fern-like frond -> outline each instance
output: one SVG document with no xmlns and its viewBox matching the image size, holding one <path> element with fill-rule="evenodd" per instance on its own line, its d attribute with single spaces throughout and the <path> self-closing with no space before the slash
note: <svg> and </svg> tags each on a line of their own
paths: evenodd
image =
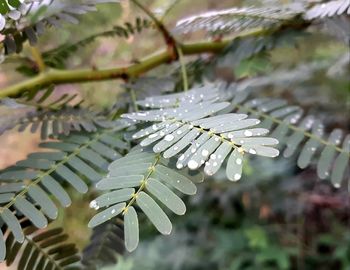
<svg viewBox="0 0 350 270">
<path fill-rule="evenodd" d="M 333 0 L 335 1 L 330 1 L 325 3 L 317 4 L 315 5 L 306 12 L 304 17 L 308 20 L 319 19 L 328 17 L 333 17 L 343 15 L 350 15 L 350 0 Z"/>
<path fill-rule="evenodd" d="M 26 217 L 38 228 L 43 228 L 47 226 L 49 217 L 50 220 L 57 218 L 58 210 L 51 198 L 51 194 L 64 207 L 70 206 L 71 200 L 64 188 L 66 182 L 78 192 L 83 193 L 87 192 L 88 187 L 84 180 L 87 179 L 93 183 L 101 179 L 110 161 L 117 159 L 121 156 L 115 149 L 124 149 L 128 147 L 126 143 L 117 138 L 114 133 L 130 125 L 120 121 L 113 130 L 108 129 L 88 134 L 73 134 L 60 141 L 45 142 L 40 144 L 40 148 L 45 148 L 51 150 L 48 152 L 39 152 L 30 154 L 26 160 L 20 161 L 14 166 L 7 169 L 0 173 L 0 217 L 7 225 L 14 235 L 17 242 L 23 242 L 23 233 L 18 219 L 22 214 Z M 5 241 L 1 237 L 0 241 Z"/>
<path fill-rule="evenodd" d="M 202 176 L 192 176 L 191 172 L 185 169 L 177 172 L 173 169 L 174 165 L 157 154 L 145 149 L 136 149 L 125 156 L 109 165 L 109 172 L 107 176 L 97 183 L 96 187 L 101 190 L 106 190 L 106 193 L 97 198 L 90 203 L 91 207 L 97 209 L 104 208 L 101 212 L 95 215 L 89 222 L 89 227 L 95 227 L 119 215 L 123 215 L 124 219 L 124 236 L 126 249 L 131 252 L 138 246 L 139 240 L 139 227 L 138 216 L 135 207 L 137 206 L 149 219 L 161 234 L 170 234 L 172 228 L 172 224 L 168 217 L 156 201 L 157 200 L 177 215 L 183 215 L 187 208 L 181 199 L 171 188 L 175 189 L 183 194 L 192 195 L 196 193 L 196 187 L 190 179 L 197 179 L 200 183 Z"/>
<path fill-rule="evenodd" d="M 72 101 L 76 98 L 77 94 L 65 94 L 53 100 L 48 100 L 54 91 L 54 86 L 52 86 L 43 91 L 41 90 L 24 93 L 21 98 L 15 99 L 8 98 L 0 100 L 0 104 L 15 110 L 19 108 L 29 109 L 29 111 L 20 117 L 14 117 L 0 124 L 0 135 L 6 131 L 14 128 L 18 126 L 18 131 L 23 133 L 28 127 L 33 134 L 40 129 L 41 139 L 44 140 L 51 136 L 57 138 L 60 134 L 68 135 L 73 131 L 81 131 L 92 132 L 97 131 L 98 128 L 105 128 L 112 127 L 113 123 L 103 116 L 95 112 L 88 108 L 83 108 L 79 105 L 84 101 L 80 100 L 78 103 L 70 105 Z"/>
<path fill-rule="evenodd" d="M 298 30 L 287 29 L 270 35 L 266 35 L 254 37 L 237 38 L 228 46 L 223 50 L 221 57 L 219 56 L 217 61 L 219 65 L 225 64 L 229 66 L 235 66 L 240 64 L 244 60 L 265 52 L 268 52 L 276 48 L 285 47 L 292 47 L 296 45 L 300 39 L 306 36 L 306 32 Z"/>
<path fill-rule="evenodd" d="M 321 121 L 310 115 L 303 116 L 303 110 L 297 106 L 288 105 L 286 100 L 266 98 L 248 99 L 250 92 L 248 88 L 238 91 L 234 87 L 230 90 L 236 93 L 233 99 L 233 105 L 237 113 L 246 113 L 259 119 L 263 122 L 258 127 L 266 128 L 271 130 L 270 136 L 278 139 L 280 143 L 279 146 L 285 157 L 290 157 L 297 154 L 297 165 L 302 169 L 307 168 L 315 159 L 318 176 L 322 179 L 329 178 L 335 187 L 340 187 L 342 181 L 346 175 L 346 169 L 348 165 L 350 156 L 350 135 L 344 136 L 344 132 L 339 129 L 333 130 L 329 135 L 325 135 L 324 127 Z"/>
<path fill-rule="evenodd" d="M 118 219 L 115 221 L 110 221 L 102 224 L 94 228 L 88 246 L 84 250 L 82 256 L 82 263 L 87 270 L 96 270 L 106 266 L 113 265 L 117 264 L 117 255 L 122 255 L 125 249 L 124 242 L 124 237 L 123 224 L 122 220 Z"/>
<path fill-rule="evenodd" d="M 76 2 L 68 2 L 60 3 L 51 10 L 50 11 L 50 6 L 54 1 L 50 1 L 48 4 L 43 4 L 42 1 L 31 0 L 21 12 L 16 16 L 15 20 L 4 25 L 1 34 L 5 35 L 4 41 L 0 43 L 5 54 L 17 53 L 21 51 L 24 43 L 28 40 L 31 45 L 37 44 L 38 36 L 44 33 L 46 27 L 58 27 L 63 23 L 78 23 L 79 21 L 77 17 L 88 12 L 96 10 L 96 4 L 101 3 L 120 2 L 117 0 L 92 0 Z M 0 27 L 2 22 L 6 19 L 0 14 Z M 6 13 L 7 18 L 13 11 L 12 11 Z M 14 0 L 10 2 L 19 2 L 18 0 Z M 8 0 L 2 0 L 3 4 Z M 15 9 L 21 9 L 22 5 Z"/>
<path fill-rule="evenodd" d="M 24 219 L 20 223 L 23 230 L 23 234 L 24 238 L 22 243 L 18 243 L 13 235 L 14 234 L 8 234 L 6 240 L 6 245 L 8 252 L 6 259 L 6 265 L 9 266 L 13 265 L 15 259 L 18 259 L 18 269 L 34 269 L 38 270 L 49 269 L 80 269 L 77 263 L 80 259 L 77 248 L 75 244 L 67 242 L 68 235 L 64 233 L 63 228 L 54 228 L 42 231 L 40 231 L 35 227 L 28 220 Z"/>
<path fill-rule="evenodd" d="M 157 153 L 163 152 L 164 158 L 170 158 L 182 153 L 177 162 L 177 168 L 188 167 L 193 170 L 197 169 L 205 164 L 204 172 L 209 175 L 215 174 L 228 157 L 226 172 L 228 179 L 235 181 L 239 180 L 242 174 L 243 158 L 245 153 L 255 154 L 268 157 L 277 157 L 280 151 L 272 147 L 279 143 L 276 139 L 268 137 L 259 137 L 268 133 L 269 129 L 255 128 L 261 121 L 253 118 L 249 119 L 247 114 L 219 113 L 230 108 L 230 102 L 215 102 L 219 96 L 218 89 L 209 85 L 202 88 L 195 89 L 183 94 L 176 94 L 149 98 L 138 103 L 146 107 L 162 107 L 158 110 L 142 111 L 124 115 L 124 117 L 136 120 L 156 123 L 140 131 L 133 135 L 134 140 L 145 137 L 141 142 L 141 146 L 147 146 L 156 143 L 153 147 L 153 151 Z"/>
<path fill-rule="evenodd" d="M 254 28 L 271 28 L 278 27 L 289 21 L 297 19 L 296 18 L 301 12 L 292 9 L 280 7 L 275 7 L 269 8 L 265 7 L 261 8 L 249 7 L 245 7 L 241 8 L 233 8 L 224 10 L 212 11 L 197 15 L 192 16 L 178 21 L 176 25 L 175 31 L 185 33 L 203 30 L 210 33 L 219 34 L 236 32 Z"/>
<path fill-rule="evenodd" d="M 106 119 L 106 118 L 97 114 L 91 110 L 77 107 L 68 107 L 66 106 L 59 110 L 48 110 L 46 109 L 29 112 L 23 117 L 12 122 L 7 125 L 3 125 L 0 129 L 0 135 L 7 130 L 17 127 L 19 132 L 23 132 L 29 128 L 32 133 L 36 133 L 39 129 L 41 135 L 41 139 L 44 140 L 50 136 L 57 137 L 60 135 L 68 135 L 73 131 L 81 131 L 92 132 L 97 131 L 97 129 L 101 127 L 105 128 L 110 127 L 114 124 Z"/>
<path fill-rule="evenodd" d="M 152 26 L 152 22 L 148 20 L 143 18 L 137 17 L 134 22 L 127 22 L 122 25 L 118 25 L 113 27 L 113 29 L 92 35 L 77 42 L 72 44 L 65 44 L 49 51 L 43 53 L 43 57 L 45 62 L 48 66 L 59 68 L 64 67 L 64 63 L 70 56 L 84 47 L 89 45 L 99 38 L 104 37 L 112 37 L 116 36 L 124 38 L 128 38 L 130 36 L 148 29 Z"/>
</svg>

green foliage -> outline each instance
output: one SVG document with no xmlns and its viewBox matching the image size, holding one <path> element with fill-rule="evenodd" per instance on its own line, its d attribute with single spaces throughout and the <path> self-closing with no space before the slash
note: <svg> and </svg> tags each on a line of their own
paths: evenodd
<svg viewBox="0 0 350 270">
<path fill-rule="evenodd" d="M 270 136 L 279 140 L 279 147 L 283 152 L 284 157 L 288 158 L 299 152 L 297 160 L 297 164 L 302 170 L 310 165 L 314 158 L 317 162 L 317 174 L 322 179 L 329 178 L 335 187 L 340 187 L 342 181 L 346 176 L 346 168 L 350 158 L 349 149 L 349 135 L 344 136 L 344 132 L 339 129 L 335 129 L 326 137 L 324 133 L 324 126 L 321 121 L 310 115 L 303 116 L 303 110 L 297 106 L 290 106 L 284 99 L 275 99 L 263 98 L 249 99 L 249 93 L 257 89 L 262 88 L 262 85 L 250 86 L 246 86 L 241 87 L 235 85 L 231 86 L 236 92 L 233 98 L 233 103 L 238 113 L 247 113 L 261 120 L 260 128 L 271 130 Z"/>
<path fill-rule="evenodd" d="M 46 26 L 53 27 L 59 27 L 63 23 L 70 23 L 77 24 L 79 21 L 77 16 L 96 10 L 95 5 L 99 3 L 114 2 L 119 2 L 116 0 L 91 0 L 86 2 L 82 1 L 78 2 L 73 1 L 72 3 L 63 2 L 59 3 L 55 9 L 50 10 L 50 5 L 52 5 L 54 1 L 52 0 L 48 1 L 49 7 L 45 4 L 47 1 L 40 0 L 38 1 L 34 0 L 26 1 L 30 3 L 19 4 L 19 0 L 13 0 L 9 1 L 5 0 L 1 0 L 0 7 L 2 7 L 0 10 L 0 33 L 5 35 L 5 39 L 0 43 L 5 54 L 18 53 L 23 49 L 24 42 L 28 41 L 32 46 L 36 44 L 39 36 L 43 34 Z M 1 14 L 8 16 L 10 18 L 10 22 L 5 26 L 6 19 Z M 13 7 L 19 10 L 10 11 L 7 2 Z M 23 18 L 21 14 L 25 15 Z"/>
<path fill-rule="evenodd" d="M 23 229 L 24 237 L 22 243 L 18 243 L 11 233 L 6 239 L 6 246 L 8 247 L 9 253 L 6 260 L 6 265 L 9 266 L 13 265 L 15 259 L 19 257 L 18 268 L 19 269 L 80 269 L 76 263 L 80 261 L 80 257 L 78 253 L 78 250 L 74 243 L 70 243 L 66 241 L 69 236 L 65 234 L 62 228 L 57 228 L 47 229 L 44 231 L 40 231 L 35 227 L 31 225 L 31 223 L 24 219 L 20 224 Z"/>
<path fill-rule="evenodd" d="M 14 119 L 10 119 L 0 128 L 0 134 L 1 134 L 8 130 L 18 127 L 18 132 L 23 132 L 28 128 L 33 133 L 40 131 L 41 139 L 44 140 L 51 136 L 56 138 L 63 134 L 67 136 L 73 131 L 78 131 L 95 132 L 99 128 L 104 128 L 113 127 L 113 123 L 104 116 L 95 112 L 90 109 L 80 107 L 83 100 L 73 105 L 69 105 L 71 101 L 75 99 L 77 95 L 65 94 L 53 100 L 49 101 L 50 97 L 54 91 L 54 86 L 47 88 L 43 93 L 38 93 L 39 91 L 24 94 L 22 98 L 14 100 L 12 99 L 4 99 L 1 104 L 13 109 L 20 108 L 25 108 L 30 110 L 23 115 Z"/>
<path fill-rule="evenodd" d="M 171 233 L 172 225 L 168 217 L 153 198 L 155 198 L 177 215 L 183 215 L 186 211 L 186 206 L 179 196 L 174 193 L 170 188 L 171 187 L 184 194 L 193 195 L 196 193 L 197 189 L 190 179 L 197 179 L 197 182 L 202 181 L 202 176 L 197 177 L 187 170 L 183 170 L 179 172 L 174 171 L 170 163 L 156 154 L 141 149 L 133 151 L 122 158 L 117 160 L 109 165 L 109 174 L 99 182 L 97 183 L 96 187 L 101 190 L 110 190 L 90 203 L 90 207 L 95 209 L 106 208 L 91 219 L 89 223 L 89 227 L 95 227 L 121 214 L 124 216 L 124 236 L 126 249 L 131 252 L 136 249 L 139 242 L 139 226 L 138 217 L 134 207 L 134 203 L 143 211 L 160 233 L 167 235 Z"/>
<path fill-rule="evenodd" d="M 186 18 L 177 22 L 176 31 L 187 33 L 194 31 L 203 30 L 211 34 L 224 34 L 252 29 L 260 27 L 263 28 L 270 29 L 281 26 L 289 21 L 296 21 L 296 18 L 301 14 L 301 10 L 297 10 L 287 6 L 288 7 L 264 8 L 245 7 L 243 8 L 235 8 L 217 11 L 212 11 Z"/>
<path fill-rule="evenodd" d="M 21 54 L 10 59 L 19 62 L 15 69 L 30 78 L 0 91 L 4 97 L 0 102 L 10 113 L 10 117 L 0 121 L 0 134 L 17 127 L 20 132 L 29 129 L 33 133 L 40 131 L 41 137 L 40 150 L 0 172 L 0 260 L 12 266 L 17 258 L 19 269 L 100 269 L 120 263 L 119 268 L 140 269 L 136 257 L 124 259 L 124 250 L 143 254 L 142 269 L 163 269 L 153 265 L 152 258 L 158 257 L 158 264 L 167 267 L 163 260 L 172 262 L 175 269 L 296 269 L 300 264 L 295 247 L 289 248 L 288 235 L 279 234 L 279 240 L 274 229 L 264 227 L 269 218 L 283 229 L 282 223 L 297 219 L 300 227 L 306 224 L 299 215 L 322 206 L 337 208 L 345 199 L 322 202 L 324 191 L 308 196 L 301 187 L 304 183 L 296 177 L 286 185 L 282 178 L 297 165 L 299 169 L 313 168 L 320 179 L 328 179 L 338 189 L 347 176 L 350 154 L 350 136 L 345 124 L 333 123 L 310 106 L 305 115 L 303 103 L 296 106 L 292 98 L 283 92 L 285 88 L 304 87 L 320 70 L 339 79 L 350 63 L 342 63 L 337 71 L 319 61 L 294 69 L 283 70 L 274 61 L 274 52 L 286 47 L 298 49 L 303 45 L 300 38 L 311 37 L 319 28 L 313 26 L 324 18 L 347 20 L 350 9 L 348 0 L 337 0 L 319 4 L 306 4 L 269 7 L 245 7 L 206 12 L 180 20 L 172 32 L 145 6 L 137 0 L 131 1 L 148 16 L 124 23 L 83 38 L 79 35 L 78 41 L 51 47 L 44 53 L 33 47 L 46 27 L 55 28 L 66 22 L 78 24 L 78 16 L 94 10 L 97 3 L 120 2 L 109 0 L 73 1 L 34 1 L 0 0 L 0 32 L 4 37 L 0 44 L 1 54 Z M 166 50 L 142 60 L 134 60 L 123 68 L 68 70 L 68 59 L 80 53 L 89 45 L 104 37 L 130 38 L 152 27 L 158 29 L 166 44 Z M 84 201 L 91 200 L 89 208 L 99 211 L 87 217 L 92 234 L 80 258 L 77 246 L 65 242 L 68 237 L 61 228 L 45 229 L 63 213 L 58 206 L 69 207 L 77 194 L 85 194 Z M 83 100 L 75 102 L 77 94 L 55 95 L 58 84 L 118 79 L 124 79 L 123 91 L 105 112 L 92 104 L 82 107 Z M 152 235 L 155 227 L 162 235 L 170 235 L 175 223 L 178 227 L 176 243 L 159 241 L 161 248 L 155 251 L 147 246 L 150 239 L 140 240 L 143 234 Z M 191 44 L 182 44 L 176 33 L 188 34 L 200 30 L 214 40 Z M 344 245 L 335 251 L 336 257 L 325 266 L 349 265 L 348 246 Z M 299 198 L 292 198 L 288 210 L 285 203 L 286 190 L 305 198 L 311 207 L 299 207 Z M 316 267 L 323 264 L 308 253 L 304 264 Z M 179 60 L 179 65 L 169 65 L 149 76 L 142 75 L 162 64 L 168 64 Z M 31 47 L 32 58 L 22 55 L 26 40 Z M 197 209 L 183 217 L 170 220 L 172 213 L 182 217 L 189 207 Z M 281 151 L 285 158 L 293 157 L 293 163 L 276 158 Z M 202 54 L 190 62 L 185 62 L 184 56 Z M 334 245 L 325 236 L 319 244 Z M 293 227 L 292 236 L 299 237 L 301 233 Z M 341 79 L 337 84 L 341 89 L 344 85 Z M 183 195 L 195 195 L 199 189 L 196 199 Z M 15 115 L 21 109 L 26 111 L 21 115 Z M 223 34 L 232 38 L 223 41 Z M 204 173 L 210 180 L 204 182 Z M 256 217 L 252 223 L 248 216 Z M 171 245 L 183 246 L 180 250 Z M 315 49 L 306 45 L 308 51 Z M 278 199 L 285 204 L 275 203 Z"/>
<path fill-rule="evenodd" d="M 83 251 L 82 260 L 82 264 L 88 269 L 99 269 L 104 266 L 111 265 L 115 265 L 118 261 L 118 267 L 120 263 L 116 255 L 120 255 L 124 253 L 124 238 L 123 225 L 122 220 L 118 219 L 115 221 L 110 221 L 103 224 L 94 228 L 90 241 L 90 242 L 87 246 Z"/>
<path fill-rule="evenodd" d="M 333 0 L 335 1 L 330 1 L 326 3 L 323 3 L 317 4 L 311 8 L 306 12 L 305 17 L 308 19 L 319 19 L 321 18 L 339 16 L 345 14 L 350 14 L 350 2 L 347 0 Z"/>
<path fill-rule="evenodd" d="M 88 186 L 84 180 L 86 179 L 93 183 L 99 180 L 104 173 L 109 162 L 120 157 L 120 155 L 115 149 L 125 149 L 129 146 L 119 139 L 115 138 L 115 130 L 121 129 L 126 126 L 121 123 L 118 128 L 102 130 L 89 134 L 73 134 L 57 142 L 42 142 L 39 147 L 50 149 L 50 152 L 39 152 L 30 154 L 26 160 L 20 161 L 14 166 L 7 169 L 0 174 L 0 178 L 3 184 L 0 186 L 1 200 L 0 216 L 16 237 L 16 242 L 23 242 L 23 234 L 19 221 L 20 213 L 25 216 L 38 228 L 45 228 L 48 223 L 48 218 L 52 220 L 57 218 L 58 210 L 50 195 L 51 195 L 64 207 L 71 205 L 71 199 L 65 189 L 67 183 L 74 188 L 77 192 L 84 193 L 88 192 Z M 3 249 L 2 260 L 4 259 L 5 253 Z M 5 241 L 1 238 L 2 243 Z"/>
<path fill-rule="evenodd" d="M 66 66 L 64 64 L 66 59 L 73 55 L 84 48 L 84 47 L 89 45 L 98 39 L 102 37 L 113 37 L 128 38 L 131 36 L 141 32 L 151 27 L 153 25 L 149 20 L 137 17 L 133 23 L 127 22 L 122 25 L 118 25 L 113 27 L 113 29 L 92 35 L 77 42 L 72 44 L 65 44 L 58 47 L 49 51 L 43 53 L 43 57 L 46 64 L 49 66 L 57 68 L 63 68 Z"/>
</svg>

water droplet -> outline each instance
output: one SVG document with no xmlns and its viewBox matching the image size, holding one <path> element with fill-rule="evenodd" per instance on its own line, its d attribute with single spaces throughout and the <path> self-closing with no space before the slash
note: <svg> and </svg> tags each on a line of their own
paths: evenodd
<svg viewBox="0 0 350 270">
<path fill-rule="evenodd" d="M 243 164 L 242 163 L 242 159 L 238 158 L 236 160 L 236 164 L 239 165 Z"/>
<path fill-rule="evenodd" d="M 175 137 L 171 134 L 169 134 L 165 136 L 164 139 L 164 140 L 169 142 L 173 140 L 174 138 Z"/>
<path fill-rule="evenodd" d="M 98 207 L 96 200 L 94 200 L 90 202 L 89 207 L 94 209 L 97 210 L 99 209 L 99 205 Z"/>
<path fill-rule="evenodd" d="M 158 136 L 158 133 L 155 133 L 150 135 L 147 137 L 151 139 L 154 138 Z"/>
<path fill-rule="evenodd" d="M 252 149 L 249 149 L 249 153 L 252 154 L 256 154 L 257 153 L 256 150 Z"/>
<path fill-rule="evenodd" d="M 251 131 L 247 130 L 245 130 L 244 133 L 245 136 L 249 137 L 253 135 L 253 133 Z"/>
<path fill-rule="evenodd" d="M 209 151 L 205 149 L 203 149 L 201 153 L 204 157 L 207 157 L 209 155 Z"/>
<path fill-rule="evenodd" d="M 188 163 L 188 167 L 193 170 L 198 168 L 198 163 L 194 160 L 190 160 Z"/>
<path fill-rule="evenodd" d="M 114 209 L 112 209 L 111 214 L 115 214 L 116 210 Z"/>
<path fill-rule="evenodd" d="M 185 157 L 183 153 L 179 158 L 178 160 L 180 161 L 184 159 Z"/>
<path fill-rule="evenodd" d="M 235 174 L 234 176 L 234 180 L 236 180 L 236 181 L 240 179 L 241 179 L 241 174 Z"/>
</svg>

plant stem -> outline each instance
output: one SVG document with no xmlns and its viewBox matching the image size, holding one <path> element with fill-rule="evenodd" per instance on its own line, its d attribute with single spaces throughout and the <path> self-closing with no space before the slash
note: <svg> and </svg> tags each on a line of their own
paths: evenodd
<svg viewBox="0 0 350 270">
<path fill-rule="evenodd" d="M 188 89 L 189 88 L 188 83 L 188 79 L 186 67 L 186 64 L 184 60 L 184 56 L 182 50 L 180 46 L 176 45 L 176 47 L 177 53 L 179 57 L 179 61 L 181 66 L 182 79 L 183 83 L 183 90 L 186 92 Z"/>
<path fill-rule="evenodd" d="M 35 90 L 53 84 L 57 85 L 61 84 L 98 81 L 102 81 L 116 79 L 126 79 L 130 77 L 135 77 L 159 66 L 163 64 L 170 63 L 172 60 L 172 53 L 168 50 L 160 52 L 145 59 L 139 63 L 123 67 L 118 67 L 109 69 L 97 70 L 54 70 L 54 69 L 43 72 L 32 78 L 0 90 L 0 98 L 9 97 L 15 97 L 21 94 L 22 92 Z M 230 43 L 230 39 L 225 41 L 215 42 L 204 42 L 192 44 L 188 44 L 180 45 L 184 55 L 190 55 L 204 53 L 218 53 Z"/>
<path fill-rule="evenodd" d="M 135 5 L 139 7 L 142 11 L 146 13 L 155 24 L 155 25 L 161 33 L 162 34 L 166 44 L 170 47 L 173 47 L 176 43 L 174 39 L 170 33 L 164 25 L 148 8 L 143 5 L 137 0 L 131 0 Z"/>
<path fill-rule="evenodd" d="M 139 110 L 137 103 L 137 99 L 136 94 L 134 89 L 130 89 L 130 94 L 134 108 L 135 112 L 138 112 Z"/>
<path fill-rule="evenodd" d="M 77 83 L 118 79 L 127 79 L 131 77 L 136 77 L 163 64 L 167 64 L 174 60 L 172 51 L 167 49 L 146 58 L 139 63 L 126 66 L 99 70 L 86 69 L 78 70 L 47 70 L 32 78 L 0 90 L 0 99 L 6 97 L 17 97 L 23 92 L 36 90 L 53 84 L 55 85 L 71 83 Z M 243 32 L 231 39 L 216 41 L 208 41 L 186 44 L 177 44 L 181 49 L 183 55 L 191 55 L 205 53 L 219 53 L 235 39 L 244 37 L 255 36 L 266 34 L 266 29 L 258 28 L 250 31 Z"/>
<path fill-rule="evenodd" d="M 40 52 L 37 48 L 38 47 L 30 46 L 31 53 L 34 59 L 34 60 L 38 67 L 39 72 L 43 72 L 44 71 L 46 67 L 42 56 Z"/>
</svg>

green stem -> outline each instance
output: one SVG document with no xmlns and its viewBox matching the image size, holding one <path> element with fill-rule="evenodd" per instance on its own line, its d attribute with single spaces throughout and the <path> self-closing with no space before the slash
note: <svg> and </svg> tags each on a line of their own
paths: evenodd
<svg viewBox="0 0 350 270">
<path fill-rule="evenodd" d="M 136 77 L 161 65 L 169 63 L 174 60 L 172 51 L 167 49 L 146 58 L 139 63 L 127 66 L 108 69 L 96 70 L 89 69 L 75 70 L 48 70 L 32 78 L 0 90 L 0 99 L 6 97 L 17 97 L 23 92 L 36 90 L 53 84 L 57 85 L 61 84 L 100 81 L 119 79 L 126 79 L 130 77 Z M 218 41 L 208 41 L 186 44 L 177 45 L 181 48 L 183 55 L 191 55 L 205 53 L 219 53 L 235 39 L 250 36 L 257 36 L 266 34 L 266 29 L 256 28 L 258 29 L 242 32 L 233 39 L 230 39 Z"/>
<path fill-rule="evenodd" d="M 138 190 L 134 193 L 132 198 L 124 209 L 123 211 L 123 215 L 128 211 L 129 207 L 133 205 L 133 204 L 136 200 L 139 194 L 145 189 L 148 179 L 150 178 L 154 171 L 155 166 L 157 165 L 160 159 L 160 154 L 157 154 L 153 163 L 148 169 L 148 173 L 147 174 L 144 178 Z"/>
<path fill-rule="evenodd" d="M 95 70 L 86 69 L 78 70 L 55 70 L 53 69 L 39 74 L 32 78 L 0 90 L 0 98 L 9 97 L 15 97 L 26 91 L 31 91 L 48 86 L 52 84 L 58 85 L 60 84 L 75 83 L 99 81 L 118 79 L 126 79 L 130 77 L 136 77 L 163 64 L 172 62 L 173 54 L 168 50 L 164 50 L 145 59 L 139 63 L 123 67 L 118 67 L 109 69 Z M 184 55 L 190 55 L 204 53 L 215 53 L 219 52 L 227 46 L 232 41 L 228 40 L 217 42 L 204 42 L 193 44 L 184 44 L 180 46 Z"/>
<path fill-rule="evenodd" d="M 135 112 L 138 112 L 139 110 L 137 103 L 137 99 L 136 94 L 134 89 L 130 89 L 130 93 L 131 97 Z"/>
<path fill-rule="evenodd" d="M 183 89 L 185 92 L 188 91 L 189 86 L 188 85 L 188 79 L 186 67 L 186 64 L 184 60 L 184 56 L 182 50 L 180 46 L 176 45 L 176 49 L 179 57 L 179 61 L 181 66 L 181 70 L 183 83 Z"/>
<path fill-rule="evenodd" d="M 46 68 L 41 52 L 36 48 L 38 47 L 30 46 L 30 50 L 35 62 L 36 62 L 39 72 L 43 72 Z"/>
</svg>

